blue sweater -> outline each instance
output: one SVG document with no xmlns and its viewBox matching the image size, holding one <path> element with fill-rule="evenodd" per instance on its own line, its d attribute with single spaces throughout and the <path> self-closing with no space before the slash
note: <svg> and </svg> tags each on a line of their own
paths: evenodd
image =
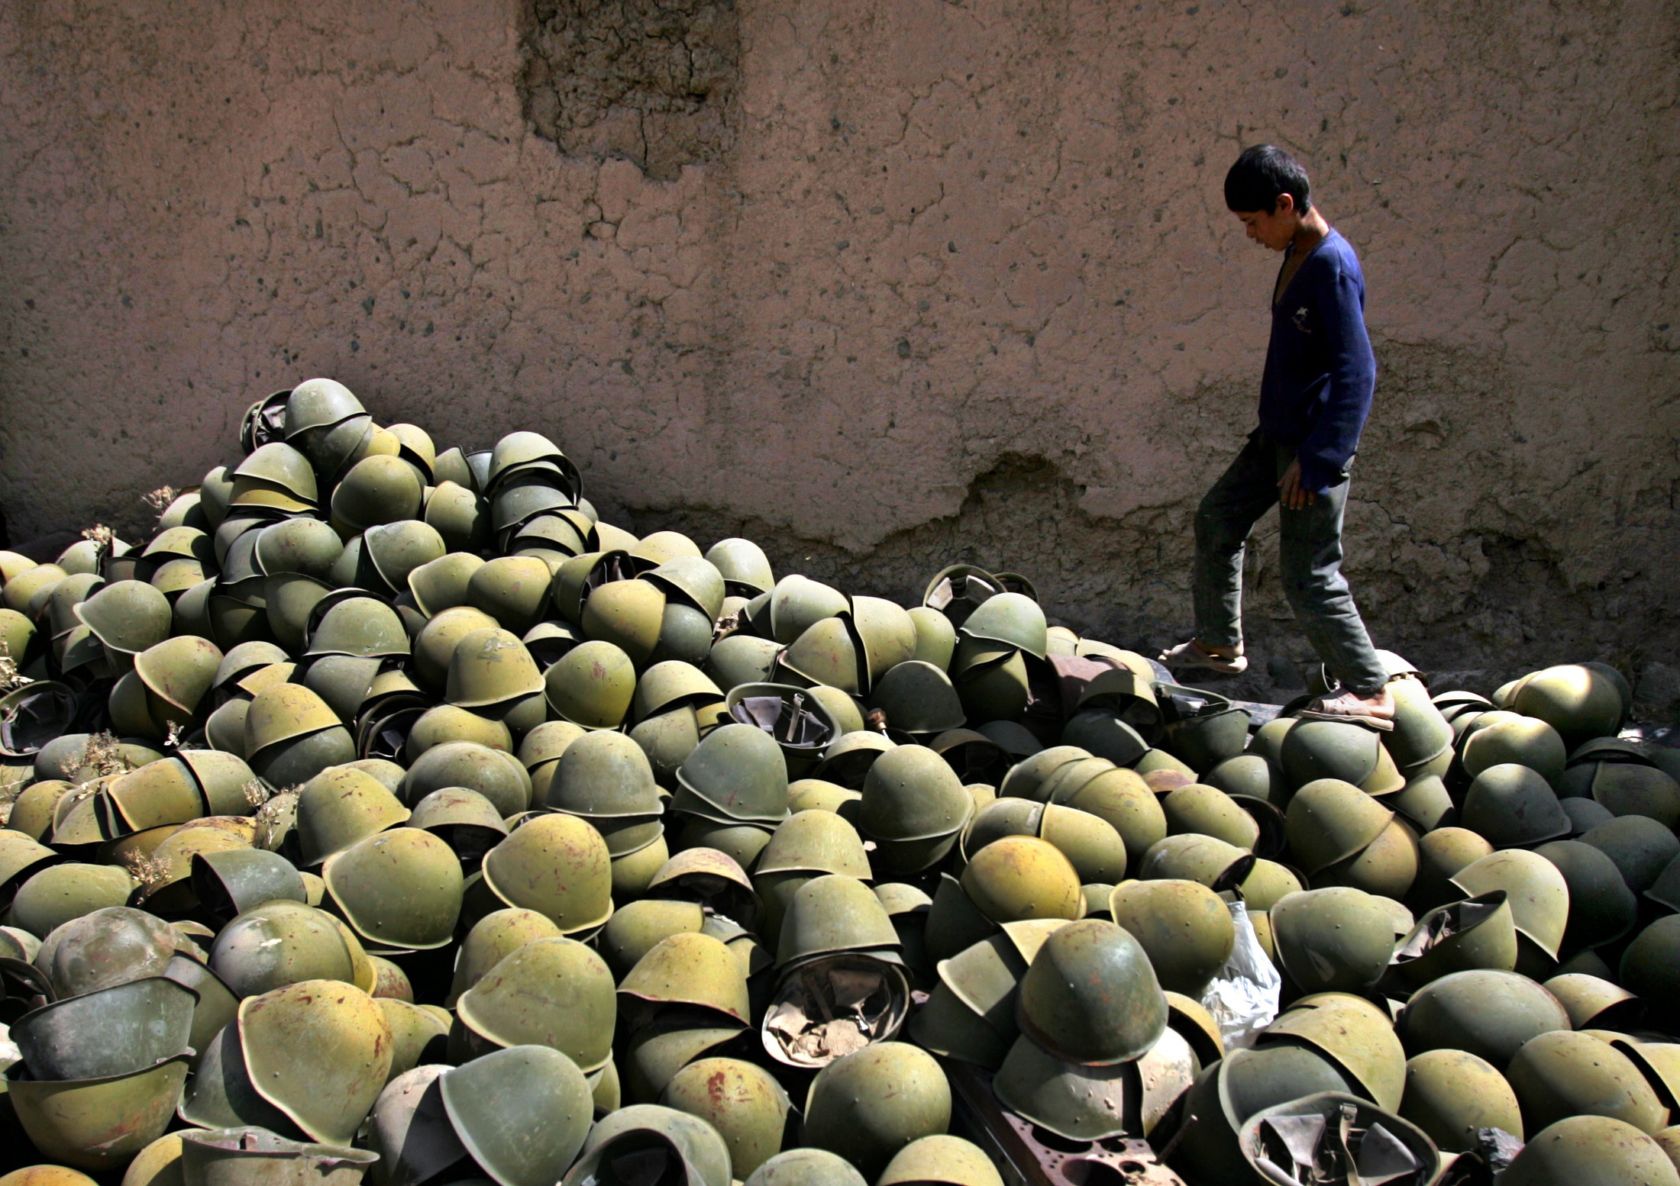
<svg viewBox="0 0 1680 1186">
<path fill-rule="evenodd" d="M 1363 319 L 1364 283 L 1358 259 L 1351 245 L 1334 228 L 1311 251 L 1275 305 L 1259 404 L 1259 431 L 1282 445 L 1294 448 L 1301 465 L 1302 488 L 1318 494 L 1339 483 L 1354 454 L 1372 402 L 1377 367 Z"/>
</svg>

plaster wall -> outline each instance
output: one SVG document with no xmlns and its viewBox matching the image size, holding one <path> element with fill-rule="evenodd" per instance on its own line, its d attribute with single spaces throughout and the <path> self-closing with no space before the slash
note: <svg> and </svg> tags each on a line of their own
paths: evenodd
<svg viewBox="0 0 1680 1186">
<path fill-rule="evenodd" d="M 101 520 L 139 529 L 142 493 L 235 459 L 238 419 L 249 401 L 318 373 L 346 381 L 383 422 L 418 422 L 440 443 L 483 447 L 516 426 L 549 432 L 580 465 L 602 514 L 633 528 L 752 535 L 787 570 L 910 601 L 939 566 L 962 559 L 1029 574 L 1053 615 L 1124 644 L 1158 643 L 1188 626 L 1189 515 L 1251 424 L 1276 258 L 1247 242 L 1219 196 L 1224 169 L 1244 144 L 1273 139 L 1304 155 L 1325 213 L 1362 252 L 1381 377 L 1348 509 L 1349 574 L 1377 640 L 1428 666 L 1517 671 L 1542 662 L 1600 656 L 1643 672 L 1650 698 L 1680 696 L 1670 659 L 1680 638 L 1680 363 L 1680 8 L 1664 0 L 1262 4 L 1072 0 L 425 1 L 304 6 L 272 0 L 15 0 L 0 7 L 0 498 L 14 540 Z M 1276 585 L 1274 520 L 1251 546 L 1250 638 L 1262 653 L 1305 656 Z"/>
</svg>

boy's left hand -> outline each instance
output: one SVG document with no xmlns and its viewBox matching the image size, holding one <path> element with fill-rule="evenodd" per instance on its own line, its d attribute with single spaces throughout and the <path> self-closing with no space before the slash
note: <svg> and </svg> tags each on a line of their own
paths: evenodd
<svg viewBox="0 0 1680 1186">
<path fill-rule="evenodd" d="M 1301 483 L 1299 459 L 1292 461 L 1277 484 L 1280 491 L 1280 502 L 1286 509 L 1299 510 L 1313 504 L 1316 500 L 1316 494 L 1302 488 Z"/>
</svg>

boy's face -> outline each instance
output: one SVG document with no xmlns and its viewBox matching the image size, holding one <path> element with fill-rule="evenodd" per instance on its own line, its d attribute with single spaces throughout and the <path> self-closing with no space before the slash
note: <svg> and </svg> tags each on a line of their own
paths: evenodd
<svg viewBox="0 0 1680 1186">
<path fill-rule="evenodd" d="M 1281 252 L 1287 248 L 1299 229 L 1300 219 L 1295 209 L 1292 195 L 1286 193 L 1279 196 L 1274 211 L 1234 211 L 1235 216 L 1243 223 L 1248 238 L 1272 250 Z"/>
</svg>

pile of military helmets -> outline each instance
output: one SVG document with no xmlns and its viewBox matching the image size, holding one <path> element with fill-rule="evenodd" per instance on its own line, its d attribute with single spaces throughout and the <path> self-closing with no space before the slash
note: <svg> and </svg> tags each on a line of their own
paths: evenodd
<svg viewBox="0 0 1680 1186">
<path fill-rule="evenodd" d="M 1628 683 L 1606 664 L 1558 664 L 1486 691 L 1431 691 L 1422 673 L 1390 654 L 1394 731 L 1298 717 L 1178 683 L 1139 655 L 1052 623 L 1028 577 L 959 562 L 934 573 L 912 606 L 774 569 L 753 541 L 634 533 L 599 519 L 577 468 L 548 435 L 513 431 L 486 449 L 442 448 L 416 424 L 380 424 L 343 384 L 315 378 L 253 404 L 241 426 L 242 457 L 168 499 L 145 541 L 94 531 L 48 563 L 0 552 L 0 1025 L 0 1138 L 18 1169 L 0 1185 L 322 1182 L 343 1186 L 682 1182 L 689 1186 L 1002 1186 L 991 1153 L 949 1131 L 976 1098 L 1061 1155 L 1121 1150 L 1161 1182 L 1680 1183 L 1680 755 L 1630 728 Z M 1235 1027 L 1220 1009 L 1237 949 L 1261 951 L 1283 983 L 1280 1011 Z"/>
</svg>

